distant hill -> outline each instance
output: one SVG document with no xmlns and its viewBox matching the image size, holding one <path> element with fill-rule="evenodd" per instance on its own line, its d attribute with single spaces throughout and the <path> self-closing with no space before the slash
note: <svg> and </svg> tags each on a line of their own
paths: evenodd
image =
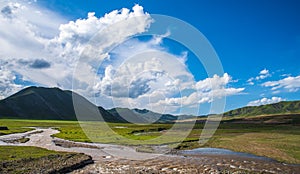
<svg viewBox="0 0 300 174">
<path fill-rule="evenodd" d="M 128 121 L 134 123 L 161 123 L 172 122 L 178 119 L 182 119 L 181 118 L 180 116 L 176 116 L 169 114 L 162 114 L 150 111 L 151 110 L 143 109 L 137 109 L 119 108 L 114 108 L 107 111 L 116 117 L 120 117 L 124 118 Z"/>
<path fill-rule="evenodd" d="M 33 87 L 29 87 L 24 89 L 5 99 L 0 101 L 0 118 L 10 118 L 27 119 L 62 120 L 77 120 L 73 105 L 72 95 L 76 97 L 76 101 L 78 105 L 80 105 L 81 110 L 84 111 L 85 117 L 79 120 L 99 120 L 99 118 L 96 118 L 98 112 L 100 112 L 105 121 L 114 122 L 124 122 L 124 120 L 116 118 L 104 109 L 104 108 L 96 106 L 83 97 L 73 92 L 56 88 Z"/>
<path fill-rule="evenodd" d="M 285 114 L 296 113 L 300 113 L 300 101 L 283 101 L 281 102 L 272 104 L 257 106 L 249 106 L 236 109 L 229 111 L 224 113 L 224 116 L 255 116 L 260 115 L 279 114 Z"/>
</svg>

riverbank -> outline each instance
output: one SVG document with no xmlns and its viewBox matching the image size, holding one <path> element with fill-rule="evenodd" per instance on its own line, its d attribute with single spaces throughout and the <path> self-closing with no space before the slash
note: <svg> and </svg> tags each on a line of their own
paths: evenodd
<svg viewBox="0 0 300 174">
<path fill-rule="evenodd" d="M 57 133 L 60 131 L 49 128 L 39 129 L 32 131 L 35 132 L 24 133 L 29 140 L 27 143 L 6 143 L 6 145 L 19 146 L 35 146 L 62 152 L 70 152 L 83 153 L 92 157 L 94 164 L 89 164 L 84 167 L 73 171 L 72 174 L 85 173 L 207 173 L 242 172 L 247 173 L 251 172 L 258 173 L 295 173 L 300 170 L 300 165 L 290 165 L 274 161 L 259 159 L 254 159 L 250 157 L 224 154 L 216 154 L 212 155 L 208 154 L 194 155 L 175 155 L 153 154 L 137 152 L 134 147 L 107 144 L 89 143 L 82 143 L 70 141 L 52 137 L 52 135 Z M 10 134 L 12 135 L 0 136 L 0 140 L 13 138 L 24 137 L 24 134 Z M 44 159 L 45 163 L 50 164 L 51 162 Z M 64 162 L 63 158 L 61 158 L 60 162 Z M 67 169 L 75 169 L 71 167 Z"/>
<path fill-rule="evenodd" d="M 215 155 L 193 156 L 168 156 L 164 155 L 154 159 L 142 160 L 137 161 L 122 159 L 103 162 L 98 161 L 79 170 L 75 170 L 72 174 L 78 174 L 87 173 L 91 174 L 114 173 L 121 174 L 134 173 L 158 174 L 167 173 L 181 173 L 185 174 L 188 173 L 192 174 L 203 173 L 207 174 L 218 173 L 266 173 L 297 173 L 300 169 L 300 167 L 295 165 L 288 165 L 276 162 L 265 161 L 233 156 L 227 155 Z"/>
<path fill-rule="evenodd" d="M 0 161 L 0 174 L 20 173 L 24 174 L 43 173 L 63 173 L 70 172 L 77 169 L 93 163 L 93 161 L 91 157 L 87 155 L 78 153 L 59 152 L 47 150 L 42 148 L 25 146 L 27 147 L 15 146 L 0 146 L 0 155 L 1 153 Z"/>
<path fill-rule="evenodd" d="M 173 124 L 162 124 L 140 125 L 125 123 L 84 122 L 85 130 L 82 129 L 82 122 L 74 121 L 42 120 L 27 120 L 5 119 L 0 119 L 0 126 L 5 126 L 10 130 L 0 130 L 0 134 L 8 134 L 12 132 L 22 132 L 33 129 L 28 127 L 54 127 L 60 132 L 53 135 L 54 137 L 77 142 L 98 142 L 106 144 L 110 144 L 132 146 L 138 146 L 140 152 L 146 152 L 157 151 L 151 147 L 164 145 L 180 150 L 187 150 L 202 147 L 198 142 L 203 129 L 204 124 L 195 124 L 191 132 L 180 144 L 176 144 L 178 135 L 192 125 L 188 123 L 182 123 L 181 128 L 170 134 L 159 130 L 168 130 Z M 249 123 L 245 124 L 226 122 L 220 125 L 213 137 L 206 143 L 204 147 L 223 148 L 238 152 L 243 152 L 271 158 L 287 163 L 300 164 L 300 132 L 299 121 L 293 116 L 288 118 L 292 124 L 265 124 Z M 109 126 L 113 131 L 100 130 L 104 126 Z M 280 116 L 267 116 L 275 119 Z M 163 139 L 159 138 L 164 135 Z M 138 134 L 136 132 L 144 132 Z"/>
</svg>

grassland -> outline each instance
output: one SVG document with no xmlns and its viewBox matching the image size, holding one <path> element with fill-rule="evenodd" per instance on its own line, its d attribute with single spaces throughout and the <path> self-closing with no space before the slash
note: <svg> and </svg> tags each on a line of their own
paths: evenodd
<svg viewBox="0 0 300 174">
<path fill-rule="evenodd" d="M 178 149 L 188 149 L 200 147 L 198 141 L 204 125 L 200 123 L 196 124 L 181 144 L 175 144 L 180 141 L 179 135 L 183 135 L 191 125 L 188 123 L 181 123 L 179 127 L 171 131 L 165 131 L 171 129 L 172 124 L 133 125 L 135 124 L 117 123 L 83 122 L 81 125 L 75 121 L 55 121 L 9 120 L 0 120 L 0 126 L 7 126 L 10 131 L 0 131 L 2 133 L 25 131 L 24 127 L 30 127 L 34 126 L 43 127 L 57 127 L 61 132 L 53 136 L 65 139 L 84 142 L 94 142 L 144 146 L 149 145 L 154 145 L 167 144 Z M 237 123 L 226 118 L 226 122 L 222 123 L 214 135 L 204 146 L 207 147 L 214 147 L 230 149 L 235 151 L 246 152 L 262 156 L 266 156 L 281 161 L 291 163 L 300 163 L 300 134 L 299 115 L 291 117 L 287 117 L 287 124 L 275 124 L 253 123 Z M 277 116 L 272 117 L 268 115 L 268 119 L 263 118 L 267 122 L 271 119 L 276 120 Z M 282 116 L 278 116 L 278 119 L 283 120 Z M 112 131 L 107 131 L 111 129 Z"/>
<path fill-rule="evenodd" d="M 44 156 L 59 154 L 59 152 L 52 151 L 41 148 L 35 147 L 28 147 L 10 146 L 1 146 L 0 151 L 0 161 L 7 161 L 20 160 L 26 158 L 35 158 L 46 157 Z"/>
</svg>

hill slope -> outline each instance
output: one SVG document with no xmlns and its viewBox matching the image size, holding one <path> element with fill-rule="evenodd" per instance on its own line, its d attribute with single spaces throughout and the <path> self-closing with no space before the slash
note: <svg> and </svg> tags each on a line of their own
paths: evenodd
<svg viewBox="0 0 300 174">
<path fill-rule="evenodd" d="M 97 120 L 100 118 L 96 118 L 98 112 L 100 112 L 104 120 L 111 122 L 121 121 L 125 121 L 116 119 L 109 113 L 104 109 L 100 106 L 99 108 L 87 100 L 83 97 L 77 94 L 70 91 L 64 91 L 58 88 L 29 87 L 29 88 L 24 89 L 5 99 L 0 101 L 0 118 L 7 118 L 30 119 L 38 119 L 61 120 L 77 120 L 77 118 L 74 110 L 72 97 L 76 97 L 76 105 L 79 105 L 81 111 L 84 111 L 84 117 L 79 120 Z"/>
<path fill-rule="evenodd" d="M 272 104 L 257 106 L 249 106 L 232 110 L 225 113 L 224 112 L 224 116 L 255 116 L 260 115 L 279 114 L 299 113 L 300 113 L 300 101 L 283 101 L 281 102 Z"/>
</svg>

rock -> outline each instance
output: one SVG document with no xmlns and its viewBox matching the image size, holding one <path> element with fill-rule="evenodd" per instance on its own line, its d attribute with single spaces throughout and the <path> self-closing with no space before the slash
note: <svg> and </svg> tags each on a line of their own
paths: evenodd
<svg viewBox="0 0 300 174">
<path fill-rule="evenodd" d="M 230 168 L 236 168 L 236 166 L 232 165 L 230 165 Z"/>
</svg>

